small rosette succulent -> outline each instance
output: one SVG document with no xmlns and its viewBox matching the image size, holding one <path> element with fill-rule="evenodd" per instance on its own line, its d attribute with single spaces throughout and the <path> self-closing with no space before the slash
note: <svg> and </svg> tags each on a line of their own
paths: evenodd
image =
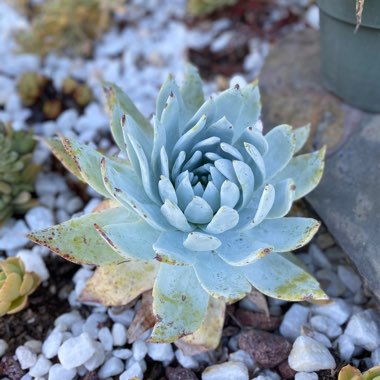
<svg viewBox="0 0 380 380">
<path fill-rule="evenodd" d="M 241 299 L 254 287 L 272 297 L 288 300 L 327 299 L 317 282 L 289 252 L 306 244 L 319 228 L 319 222 L 311 218 L 285 217 L 294 202 L 312 190 L 320 180 L 323 169 L 324 150 L 294 157 L 308 137 L 309 127 L 293 130 L 289 125 L 280 125 L 264 136 L 259 126 L 260 106 L 259 91 L 256 83 L 240 88 L 236 86 L 204 101 L 201 81 L 196 70 L 189 65 L 182 87 L 178 87 L 171 76 L 162 87 L 157 98 L 156 112 L 151 125 L 117 86 L 107 85 L 106 90 L 111 117 L 111 129 L 116 142 L 126 160 L 104 156 L 94 149 L 67 138 L 48 142 L 54 152 L 71 171 L 101 194 L 117 202 L 117 207 L 81 217 L 30 235 L 31 239 L 50 248 L 73 262 L 114 266 L 107 273 L 117 273 L 120 260 L 126 268 L 140 261 L 149 264 L 149 278 L 154 268 L 153 307 L 157 320 L 151 337 L 152 341 L 173 341 L 198 329 L 205 317 L 211 297 L 231 302 Z M 142 270 L 136 283 L 140 283 L 144 275 Z"/>
<path fill-rule="evenodd" d="M 0 261 L 0 317 L 6 314 L 13 314 L 20 311 L 26 307 L 29 295 L 34 292 L 40 283 L 40 278 L 35 272 L 26 272 L 24 265 L 21 259 L 14 257 L 10 257 L 5 260 Z"/>
<path fill-rule="evenodd" d="M 32 193 L 34 189 L 34 182 L 38 173 L 40 168 L 32 160 L 32 156 L 36 143 L 31 133 L 20 131 L 15 132 L 10 126 L 0 122 L 0 226 L 13 214 L 23 213 L 36 204 L 36 200 L 32 199 Z"/>
</svg>

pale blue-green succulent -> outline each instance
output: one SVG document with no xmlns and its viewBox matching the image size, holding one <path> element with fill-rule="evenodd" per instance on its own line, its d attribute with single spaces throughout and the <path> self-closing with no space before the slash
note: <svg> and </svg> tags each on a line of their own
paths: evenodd
<svg viewBox="0 0 380 380">
<path fill-rule="evenodd" d="M 288 252 L 308 243 L 319 227 L 319 222 L 310 218 L 284 217 L 289 211 L 293 202 L 308 193 L 319 183 L 323 170 L 324 150 L 293 157 L 302 147 L 307 139 L 309 127 L 294 130 L 288 125 L 279 125 L 264 136 L 259 128 L 260 104 L 259 90 L 256 83 L 240 88 L 236 86 L 204 101 L 201 81 L 196 70 L 189 65 L 182 87 L 178 87 L 170 76 L 159 92 L 155 115 L 151 125 L 121 90 L 113 85 L 106 85 L 106 91 L 111 117 L 111 131 L 124 158 L 106 157 L 92 148 L 67 138 L 48 142 L 53 151 L 71 171 L 101 194 L 118 202 L 116 207 L 74 219 L 49 229 L 31 234 L 30 238 L 74 262 L 95 264 L 101 266 L 114 265 L 108 273 L 117 273 L 117 264 L 123 261 L 139 261 L 155 263 L 157 267 L 153 289 L 153 307 L 157 320 L 152 335 L 152 341 L 173 341 L 198 329 L 205 317 L 211 296 L 230 303 L 242 299 L 254 287 L 269 296 L 287 300 L 315 300 L 327 298 L 316 280 L 304 270 L 295 257 Z"/>
</svg>

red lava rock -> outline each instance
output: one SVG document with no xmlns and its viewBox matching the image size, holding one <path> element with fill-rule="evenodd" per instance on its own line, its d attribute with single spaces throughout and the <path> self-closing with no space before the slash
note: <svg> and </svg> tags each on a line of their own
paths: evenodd
<svg viewBox="0 0 380 380">
<path fill-rule="evenodd" d="M 167 367 L 166 370 L 166 376 L 168 380 L 198 380 L 198 378 L 194 373 L 194 372 L 188 369 L 180 367 L 175 368 L 171 367 Z"/>
<path fill-rule="evenodd" d="M 296 373 L 289 365 L 288 360 L 284 360 L 278 367 L 277 369 L 283 379 L 292 379 L 295 377 Z"/>
<path fill-rule="evenodd" d="M 267 332 L 258 330 L 252 330 L 243 332 L 240 336 L 238 342 L 239 347 L 249 353 L 256 361 L 260 367 L 267 368 L 274 368 L 282 362 L 287 359 L 292 347 L 291 343 L 281 336 Z"/>
<path fill-rule="evenodd" d="M 235 316 L 240 323 L 245 326 L 249 326 L 259 330 L 272 331 L 276 330 L 279 326 L 281 322 L 281 318 L 274 316 L 267 316 L 264 314 L 241 309 L 235 311 Z"/>
<path fill-rule="evenodd" d="M 7 355 L 2 358 L 0 362 L 0 376 L 3 377 L 3 376 L 8 378 L 11 380 L 19 380 L 23 377 L 24 373 L 24 372 L 21 368 L 19 363 L 10 355 Z"/>
</svg>

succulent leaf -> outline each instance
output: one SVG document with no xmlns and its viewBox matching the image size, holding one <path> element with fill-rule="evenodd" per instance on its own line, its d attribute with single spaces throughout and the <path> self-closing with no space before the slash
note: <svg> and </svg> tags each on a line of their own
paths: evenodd
<svg viewBox="0 0 380 380">
<path fill-rule="evenodd" d="M 108 159 L 104 159 L 101 163 L 101 174 L 103 178 L 104 185 L 110 197 L 111 196 L 124 207 L 133 209 L 141 218 L 145 219 L 147 223 L 158 230 L 162 230 L 171 229 L 169 225 L 161 213 L 159 207 L 151 201 L 145 193 L 139 178 L 134 171 L 126 166 L 118 165 Z"/>
<path fill-rule="evenodd" d="M 251 230 L 254 238 L 260 241 L 268 242 L 272 245 L 275 252 L 284 252 L 297 249 L 305 245 L 310 241 L 317 231 L 321 223 L 311 218 L 291 217 L 286 217 L 284 218 L 264 220 L 260 225 Z"/>
<path fill-rule="evenodd" d="M 119 263 L 115 263 L 99 266 L 96 270 L 94 274 L 87 283 L 79 298 L 82 302 L 95 302 L 110 306 L 120 306 L 125 305 L 132 301 L 142 293 L 153 288 L 159 265 L 156 261 L 151 261 L 147 262 L 146 261 L 132 261 Z"/>
<path fill-rule="evenodd" d="M 301 127 L 296 128 L 293 130 L 296 141 L 295 153 L 298 153 L 304 146 L 308 139 L 309 138 L 311 125 L 310 124 L 310 123 L 306 125 Z"/>
<path fill-rule="evenodd" d="M 148 261 L 154 259 L 155 254 L 153 250 L 152 245 L 159 236 L 159 232 L 153 228 L 143 220 L 138 217 L 134 220 L 132 220 L 127 223 L 118 223 L 107 225 L 103 227 L 96 225 L 96 230 L 116 253 L 125 258 L 130 259 Z"/>
<path fill-rule="evenodd" d="M 83 182 L 86 182 L 85 178 L 83 178 L 81 172 L 78 167 L 75 160 L 72 157 L 66 150 L 61 140 L 53 138 L 48 138 L 42 141 L 49 147 L 51 151 L 54 155 L 65 167 L 68 170 L 80 180 Z"/>
<path fill-rule="evenodd" d="M 206 316 L 200 327 L 195 332 L 180 339 L 175 342 L 176 346 L 178 346 L 184 354 L 189 356 L 216 349 L 218 347 L 222 333 L 224 322 L 226 305 L 223 301 L 210 297 Z"/>
<path fill-rule="evenodd" d="M 116 85 L 111 83 L 105 82 L 103 86 L 107 102 L 107 106 L 111 121 L 110 125 L 112 134 L 115 141 L 122 152 L 126 152 L 126 148 L 124 140 L 123 131 L 121 127 L 122 119 L 124 115 L 130 115 L 140 127 L 142 132 L 149 136 L 151 136 L 153 132 L 149 123 L 146 119 L 135 106 L 129 97 Z"/>
<path fill-rule="evenodd" d="M 198 282 L 193 268 L 189 266 L 177 267 L 161 263 L 158 275 L 153 288 L 153 310 L 158 321 L 153 330 L 150 340 L 153 342 L 172 342 L 197 330 L 201 325 L 206 316 L 208 307 L 209 296 Z"/>
<path fill-rule="evenodd" d="M 124 260 L 119 254 L 106 243 L 95 229 L 95 225 L 103 227 L 111 222 L 116 223 L 128 223 L 129 220 L 136 221 L 136 214 L 122 207 L 117 207 L 103 211 L 94 213 L 73 219 L 58 225 L 36 232 L 29 234 L 28 238 L 35 242 L 46 246 L 57 254 L 70 261 L 82 264 L 92 264 L 101 265 L 120 262 Z"/>
<path fill-rule="evenodd" d="M 12 314 L 21 310 L 26 307 L 29 295 L 35 291 L 41 281 L 39 277 L 33 272 L 26 272 L 24 265 L 21 259 L 17 257 L 11 257 L 0 261 L 0 317 L 6 314 Z"/>
<path fill-rule="evenodd" d="M 22 214 L 38 203 L 32 196 L 34 189 L 34 182 L 41 167 L 32 162 L 32 155 L 36 145 L 36 142 L 31 133 L 20 131 L 14 131 L 11 126 L 0 122 L 0 227 L 10 217 L 15 214 Z"/>
<path fill-rule="evenodd" d="M 239 268 L 230 266 L 215 253 L 213 252 L 202 252 L 197 255 L 194 267 L 197 277 L 203 287 L 212 297 L 220 299 L 226 302 L 233 302 L 242 298 L 251 291 L 251 286 L 244 276 L 243 271 Z"/>
<path fill-rule="evenodd" d="M 265 137 L 268 143 L 268 151 L 263 157 L 264 163 L 266 170 L 266 180 L 270 179 L 279 172 L 284 169 L 291 159 L 295 152 L 296 144 L 296 140 L 293 131 L 292 127 L 288 125 L 280 125 L 271 130 Z"/>
<path fill-rule="evenodd" d="M 307 272 L 287 257 L 287 254 L 273 252 L 250 265 L 243 268 L 246 277 L 254 287 L 270 297 L 291 301 L 318 300 L 328 299 L 328 296 L 321 290 L 318 282 Z"/>
<path fill-rule="evenodd" d="M 299 199 L 313 190 L 321 180 L 324 168 L 324 159 L 326 150 L 325 147 L 320 150 L 309 154 L 300 155 L 292 159 L 287 167 L 280 172 L 271 180 L 276 182 L 287 178 L 292 178 L 295 183 L 296 187 L 295 200 Z"/>
<path fill-rule="evenodd" d="M 295 182 L 291 178 L 287 178 L 275 184 L 274 183 L 274 188 L 275 198 L 272 206 L 269 212 L 266 216 L 267 219 L 274 218 L 280 218 L 285 216 L 290 210 L 292 205 L 295 198 L 296 188 Z"/>
<path fill-rule="evenodd" d="M 186 64 L 186 70 L 184 80 L 180 89 L 180 93 L 184 103 L 185 109 L 187 113 L 186 118 L 187 120 L 200 108 L 204 101 L 204 98 L 202 86 L 202 81 L 197 70 L 190 64 Z"/>
</svg>

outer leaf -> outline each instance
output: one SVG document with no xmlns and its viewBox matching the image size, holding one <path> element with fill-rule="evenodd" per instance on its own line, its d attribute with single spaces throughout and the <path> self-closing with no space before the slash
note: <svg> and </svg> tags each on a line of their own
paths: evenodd
<svg viewBox="0 0 380 380">
<path fill-rule="evenodd" d="M 174 265 L 186 265 L 193 264 L 196 259 L 197 252 L 188 249 L 184 246 L 185 238 L 187 234 L 177 231 L 172 231 L 168 232 L 163 232 L 159 237 L 155 243 L 153 244 L 153 248 L 156 254 L 156 259 L 162 262 L 168 263 Z M 203 252 L 200 254 L 209 254 L 204 252 Z"/>
<path fill-rule="evenodd" d="M 180 92 L 185 106 L 186 112 L 186 121 L 200 108 L 204 101 L 204 97 L 202 87 L 202 81 L 200 77 L 197 69 L 191 64 L 187 64 L 186 67 L 185 77 L 181 87 L 180 88 Z"/>
<path fill-rule="evenodd" d="M 261 224 L 252 230 L 252 234 L 257 240 L 265 242 L 270 242 L 275 252 L 283 252 L 295 250 L 303 246 L 309 242 L 315 234 L 321 223 L 311 218 L 291 217 L 284 217 L 284 218 L 264 220 Z"/>
<path fill-rule="evenodd" d="M 101 163 L 101 174 L 103 177 L 104 184 L 110 195 L 121 204 L 125 207 L 133 209 L 143 219 L 157 230 L 171 229 L 170 226 L 162 215 L 159 207 L 155 204 L 147 197 L 142 187 L 139 179 L 133 170 L 125 166 L 116 165 L 108 159 L 104 159 Z"/>
<path fill-rule="evenodd" d="M 306 125 L 298 128 L 295 128 L 293 131 L 295 136 L 296 142 L 296 144 L 295 153 L 299 152 L 303 147 L 308 139 L 310 134 L 310 127 L 311 127 L 310 123 Z"/>
<path fill-rule="evenodd" d="M 153 134 L 153 130 L 147 119 L 140 113 L 131 100 L 119 87 L 113 84 L 106 82 L 103 86 L 107 101 L 107 104 L 111 118 L 111 130 L 114 138 L 117 144 L 122 151 L 125 151 L 125 147 L 122 129 L 121 128 L 121 118 L 125 115 L 130 115 L 139 125 L 143 133 L 152 138 Z"/>
<path fill-rule="evenodd" d="M 308 154 L 300 155 L 292 159 L 285 169 L 283 170 L 274 177 L 272 181 L 277 182 L 287 178 L 292 178 L 296 185 L 295 201 L 313 190 L 317 186 L 321 179 L 324 168 L 324 160 L 326 149 L 324 146 L 321 150 Z"/>
<path fill-rule="evenodd" d="M 104 185 L 100 170 L 100 165 L 101 161 L 104 156 L 98 152 L 94 149 L 84 144 L 81 144 L 73 140 L 67 138 L 63 138 L 62 141 L 64 147 L 67 152 L 73 159 L 84 181 L 90 185 L 93 189 L 106 197 L 111 197 Z"/>
<path fill-rule="evenodd" d="M 217 252 L 222 259 L 227 263 L 234 266 L 240 266 L 249 264 L 261 258 L 271 252 L 274 248 L 268 243 L 258 241 L 252 229 L 245 232 L 227 232 L 219 236 L 223 244 L 217 249 Z"/>
<path fill-rule="evenodd" d="M 291 301 L 314 300 L 327 300 L 328 296 L 321 290 L 317 280 L 292 261 L 288 259 L 286 254 L 272 252 L 268 255 L 248 266 L 244 267 L 244 271 L 245 275 L 252 285 L 263 293 L 271 297 Z"/>
<path fill-rule="evenodd" d="M 148 261 L 154 259 L 155 255 L 152 245 L 157 239 L 160 233 L 136 215 L 136 220 L 129 223 L 122 223 L 106 225 L 103 228 L 97 225 L 95 226 L 98 232 L 114 251 L 118 253 L 119 255 L 128 259 L 143 260 Z"/>
<path fill-rule="evenodd" d="M 233 302 L 242 298 L 251 291 L 251 287 L 240 268 L 231 267 L 231 266 L 227 264 L 215 253 L 209 252 L 211 253 L 202 253 L 197 255 L 197 260 L 194 266 L 198 279 L 206 291 L 213 297 L 218 298 L 227 302 Z"/>
<path fill-rule="evenodd" d="M 168 103 L 168 98 L 174 96 L 177 100 L 180 114 L 182 114 L 183 106 L 183 101 L 178 86 L 175 81 L 171 74 L 168 77 L 162 86 L 157 97 L 156 104 L 156 115 L 159 120 L 164 121 L 161 118 Z"/>
<path fill-rule="evenodd" d="M 185 355 L 195 355 L 207 351 L 216 349 L 218 347 L 222 333 L 224 322 L 226 305 L 225 302 L 210 297 L 208 309 L 206 317 L 198 330 L 197 330 L 192 334 L 186 336 L 175 342 L 175 345 L 181 349 Z"/>
<path fill-rule="evenodd" d="M 72 156 L 68 154 L 62 143 L 62 141 L 54 138 L 47 138 L 42 141 L 49 147 L 52 152 L 56 157 L 65 167 L 68 170 L 80 180 L 86 183 L 86 181 L 82 176 L 81 172 Z"/>
<path fill-rule="evenodd" d="M 123 262 L 123 258 L 116 253 L 100 236 L 96 231 L 94 225 L 98 225 L 102 227 L 112 222 L 128 222 L 130 219 L 135 220 L 135 214 L 121 207 L 118 207 L 72 219 L 68 221 L 41 231 L 34 232 L 28 235 L 28 238 L 41 245 L 45 246 L 64 258 L 75 263 L 101 265 L 111 263 Z"/>
<path fill-rule="evenodd" d="M 85 302 L 94 302 L 109 306 L 121 306 L 127 304 L 144 292 L 152 288 L 156 277 L 159 265 L 157 262 L 130 261 L 117 264 L 104 265 L 97 268 L 93 276 L 87 282 L 86 286 L 80 295 L 79 300 Z"/>
<path fill-rule="evenodd" d="M 268 151 L 263 157 L 265 163 L 266 173 L 266 178 L 267 180 L 271 178 L 283 169 L 284 169 L 291 159 L 295 151 L 296 144 L 296 140 L 293 131 L 292 127 L 288 125 L 280 125 L 270 131 L 265 137 L 267 140 L 269 146 Z"/>
<path fill-rule="evenodd" d="M 203 289 L 198 282 L 192 267 L 175 267 L 171 265 L 161 264 L 160 268 L 153 290 L 153 309 L 158 321 L 155 326 L 150 340 L 153 342 L 173 342 L 181 337 L 192 333 L 198 329 L 206 316 L 209 299 L 209 295 Z"/>
<path fill-rule="evenodd" d="M 286 215 L 290 210 L 293 203 L 295 197 L 296 187 L 295 183 L 292 179 L 288 178 L 279 182 L 274 185 L 275 197 L 273 205 L 269 212 L 266 216 L 267 219 L 274 218 L 280 218 Z"/>
</svg>

